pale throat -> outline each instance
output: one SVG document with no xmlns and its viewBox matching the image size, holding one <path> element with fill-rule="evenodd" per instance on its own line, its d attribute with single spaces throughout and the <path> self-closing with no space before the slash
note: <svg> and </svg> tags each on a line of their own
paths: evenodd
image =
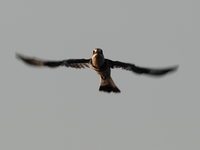
<svg viewBox="0 0 200 150">
<path fill-rule="evenodd" d="M 94 54 L 92 57 L 92 63 L 95 67 L 100 68 L 103 64 L 105 60 L 104 61 L 104 56 L 100 54 Z"/>
</svg>

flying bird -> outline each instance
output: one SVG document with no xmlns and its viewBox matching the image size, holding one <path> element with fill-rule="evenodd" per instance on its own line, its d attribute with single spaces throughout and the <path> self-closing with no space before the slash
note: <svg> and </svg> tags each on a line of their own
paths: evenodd
<svg viewBox="0 0 200 150">
<path fill-rule="evenodd" d="M 104 58 L 103 52 L 101 48 L 97 48 L 93 50 L 93 53 L 92 58 L 86 59 L 69 59 L 58 61 L 47 61 L 30 57 L 27 57 L 16 53 L 16 57 L 20 59 L 26 63 L 30 65 L 37 66 L 57 67 L 62 66 L 70 67 L 79 69 L 80 68 L 91 67 L 96 73 L 100 75 L 100 84 L 99 91 L 119 93 L 121 93 L 119 89 L 115 84 L 111 77 L 111 69 L 117 68 L 121 68 L 125 70 L 131 71 L 138 74 L 146 74 L 154 76 L 161 76 L 166 74 L 177 70 L 178 66 L 168 67 L 169 68 L 155 69 L 151 68 L 139 67 L 135 65 L 130 63 L 126 63 L 118 61 L 114 61 L 109 59 Z"/>
</svg>

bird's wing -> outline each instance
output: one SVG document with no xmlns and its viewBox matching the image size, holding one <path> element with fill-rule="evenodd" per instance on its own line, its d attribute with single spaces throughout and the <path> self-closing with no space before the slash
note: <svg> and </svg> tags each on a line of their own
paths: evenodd
<svg viewBox="0 0 200 150">
<path fill-rule="evenodd" d="M 125 70 L 132 71 L 139 74 L 144 74 L 155 75 L 160 76 L 158 75 L 163 75 L 170 72 L 176 71 L 178 68 L 178 66 L 176 66 L 165 68 L 156 69 L 152 68 L 147 68 L 135 66 L 134 64 L 126 63 L 118 61 L 111 61 L 113 60 L 106 59 L 108 62 L 110 66 L 110 68 L 121 68 Z"/>
<path fill-rule="evenodd" d="M 27 57 L 20 54 L 16 54 L 16 57 L 28 64 L 30 65 L 37 66 L 43 66 L 54 67 L 63 66 L 75 68 L 82 68 L 89 67 L 89 66 L 88 62 L 89 64 L 90 59 L 71 59 L 59 61 L 45 61 L 43 60 L 30 57 Z"/>
</svg>

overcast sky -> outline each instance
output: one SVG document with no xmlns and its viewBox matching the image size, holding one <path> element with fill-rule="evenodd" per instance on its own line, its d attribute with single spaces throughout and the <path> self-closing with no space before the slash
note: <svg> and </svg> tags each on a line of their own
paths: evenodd
<svg viewBox="0 0 200 150">
<path fill-rule="evenodd" d="M 85 150 L 189 150 L 200 149 L 200 127 L 200 73 L 199 68 L 200 44 L 200 22 L 199 18 L 200 10 L 200 0 L 170 0 L 166 1 L 158 0 L 129 0 L 125 1 L 113 0 L 103 0 L 99 1 L 89 0 L 80 1 L 76 0 L 36 0 L 32 1 L 22 0 L 0 0 L 0 35 L 1 63 L 0 96 L 0 150 L 7 150 Z M 60 60 L 72 58 L 91 58 L 92 50 L 97 47 L 103 48 L 105 57 L 109 59 L 133 63 L 139 66 L 152 67 L 165 67 L 179 64 L 179 71 L 160 78 L 155 78 L 143 75 L 139 75 L 119 69 L 112 70 L 112 78 L 121 91 L 119 94 L 99 92 L 99 76 L 91 69 L 78 69 L 61 67 L 53 69 L 47 68 L 37 68 L 28 66 L 16 59 L 14 54 L 18 52 L 28 56 L 32 56 L 49 60 Z"/>
</svg>

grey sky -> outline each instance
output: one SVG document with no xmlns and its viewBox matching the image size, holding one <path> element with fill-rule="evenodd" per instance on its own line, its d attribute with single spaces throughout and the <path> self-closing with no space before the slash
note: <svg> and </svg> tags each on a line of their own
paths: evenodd
<svg viewBox="0 0 200 150">
<path fill-rule="evenodd" d="M 200 72 L 197 66 L 200 64 L 199 57 L 200 22 L 199 18 L 200 10 L 200 2 L 195 0 L 188 1 L 184 0 L 162 1 L 155 0 L 113 1 L 104 0 L 98 1 L 87 0 L 83 1 L 70 0 L 66 1 L 46 1 L 42 0 L 28 1 L 23 0 L 15 1 L 1 0 L 0 5 L 0 41 L 1 56 L 0 103 L 0 150 L 27 150 L 45 149 L 52 150 L 56 149 L 63 150 L 67 149 L 82 150 L 108 150 L 112 149 L 119 150 L 131 149 L 146 150 L 178 150 L 199 149 L 200 129 L 200 107 L 199 78 Z M 91 68 L 78 70 L 64 67 L 54 69 L 30 67 L 15 59 L 15 52 L 46 59 L 57 60 L 72 58 L 89 58 L 92 54 L 92 50 L 97 47 L 103 48 L 105 58 L 133 63 L 139 66 L 152 67 L 161 67 L 179 64 L 179 71 L 161 78 L 155 78 L 136 75 L 130 72 L 119 69 L 112 70 L 112 78 L 121 91 L 121 94 L 110 94 L 99 92 L 99 77 Z"/>
</svg>

